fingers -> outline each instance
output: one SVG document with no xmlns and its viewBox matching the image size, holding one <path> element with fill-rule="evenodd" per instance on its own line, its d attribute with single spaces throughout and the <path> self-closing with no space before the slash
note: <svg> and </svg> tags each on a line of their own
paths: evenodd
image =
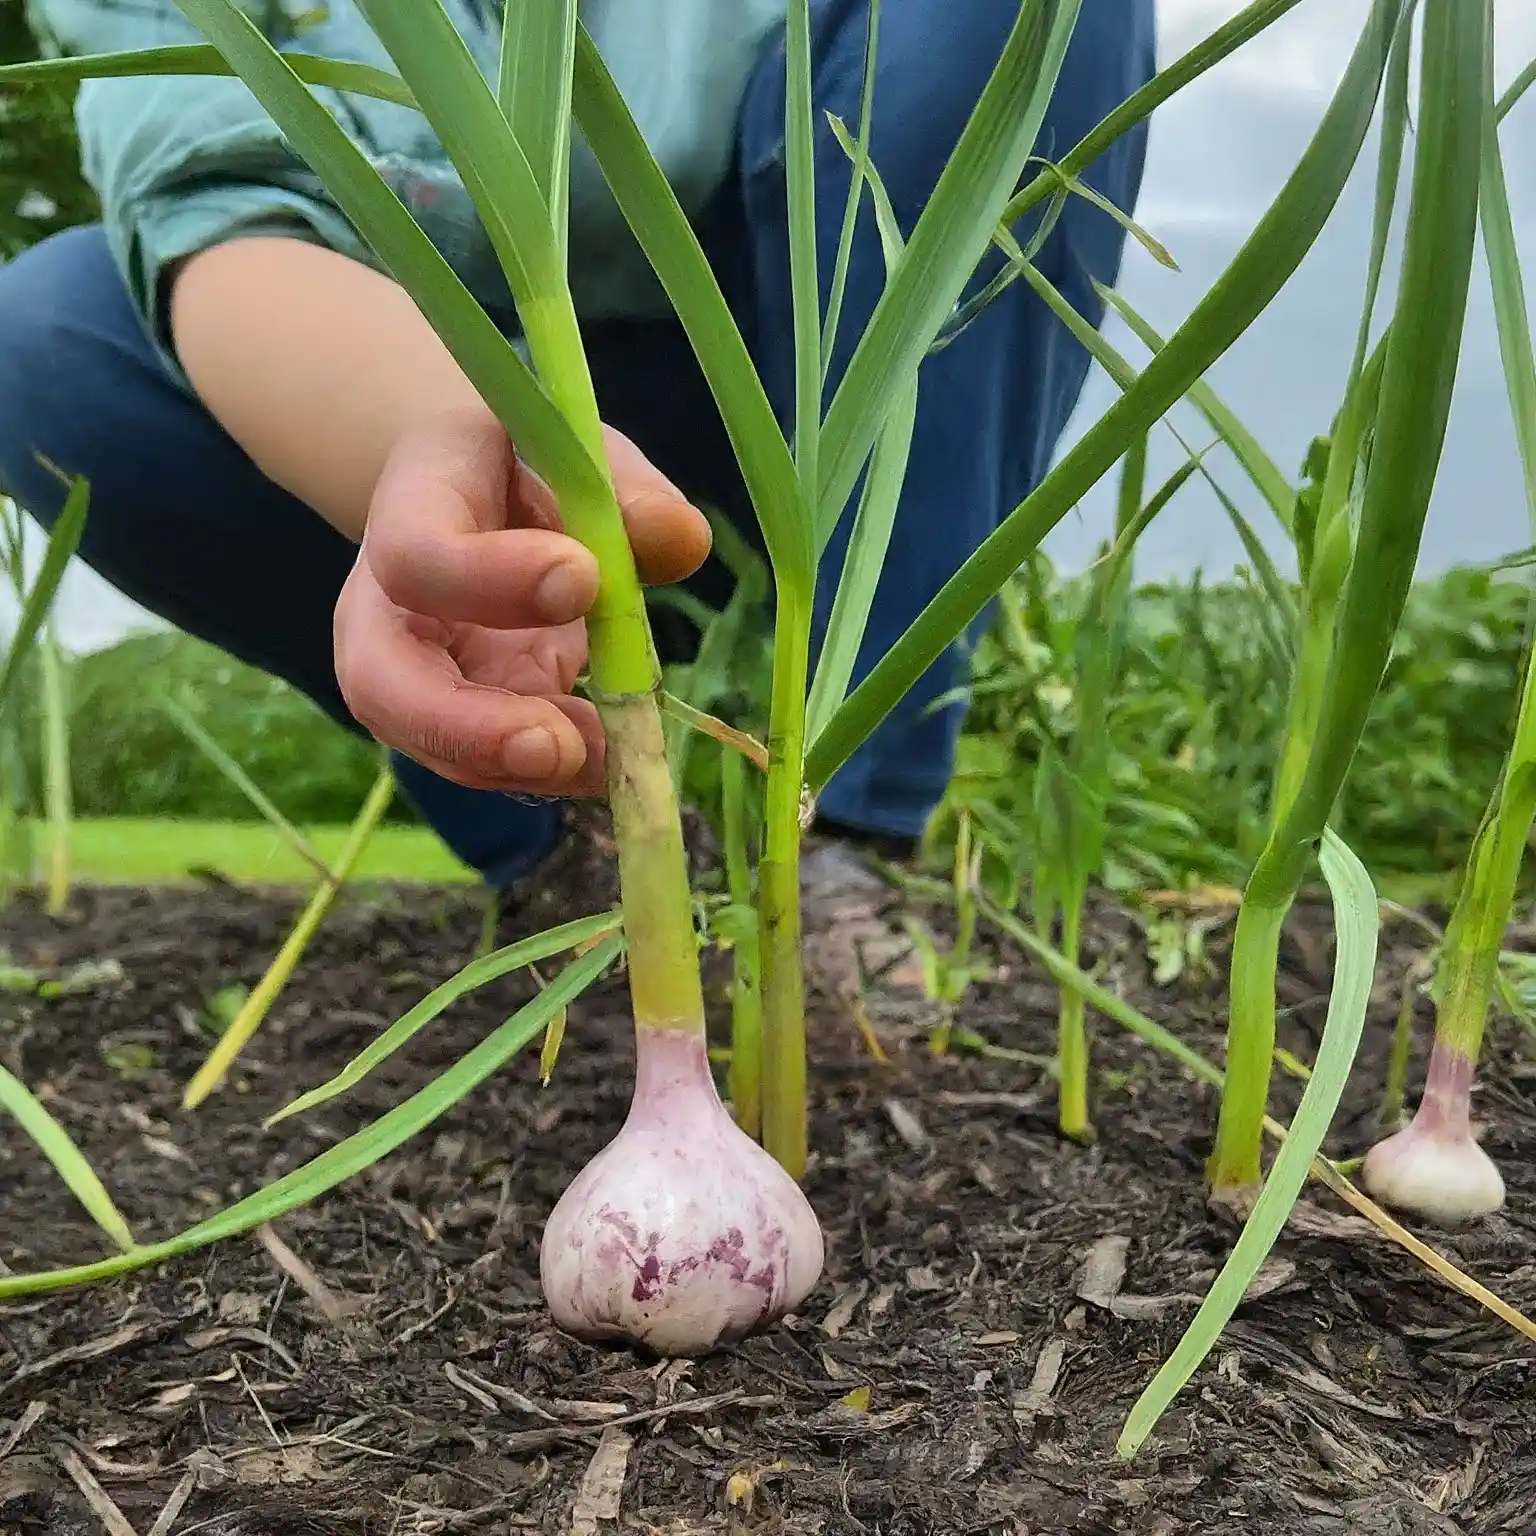
<svg viewBox="0 0 1536 1536">
<path fill-rule="evenodd" d="M 336 674 L 345 700 L 357 720 L 377 738 L 451 780 L 472 788 L 554 796 L 592 795 L 602 792 L 602 735 L 596 712 L 586 700 L 523 695 L 467 679 L 437 637 L 424 636 L 384 595 L 359 563 L 343 590 L 335 615 Z"/>
<path fill-rule="evenodd" d="M 568 694 L 575 685 L 587 656 L 585 625 L 578 624 L 530 631 L 497 631 L 475 627 L 455 638 L 450 651 L 463 676 L 468 680 L 520 694 L 549 695 Z"/>
<path fill-rule="evenodd" d="M 595 559 L 580 543 L 564 534 L 550 489 L 517 459 L 501 426 L 487 413 L 463 412 L 446 414 L 404 436 L 390 456 L 374 492 L 362 551 L 384 593 L 399 607 L 445 620 L 508 629 L 566 625 L 586 615 L 597 595 L 600 574 Z M 712 536 L 707 520 L 625 435 L 605 428 L 615 489 L 642 581 L 653 584 L 678 581 L 695 572 L 709 554 Z"/>
<path fill-rule="evenodd" d="M 615 490 L 642 580 L 655 586 L 684 580 L 703 564 L 711 549 L 712 535 L 708 521 L 651 462 L 630 439 L 612 428 L 606 428 L 607 445 Z"/>
<path fill-rule="evenodd" d="M 701 566 L 711 550 L 712 534 L 708 520 L 626 435 L 607 425 L 604 429 L 612 480 L 641 579 L 652 586 L 685 579 Z M 527 465 L 518 465 L 516 489 L 523 524 L 552 529 L 563 527 L 552 491 Z"/>
<path fill-rule="evenodd" d="M 439 776 L 472 789 L 564 799 L 595 798 L 605 795 L 602 730 L 594 708 L 583 699 L 555 698 L 547 701 L 556 709 L 566 714 L 588 742 L 588 759 L 575 778 L 559 786 L 529 779 L 493 779 L 466 772 L 460 763 L 423 754 L 413 759 Z"/>
<path fill-rule="evenodd" d="M 523 526 L 529 519 L 512 519 L 516 463 L 510 443 L 493 416 L 455 412 L 404 436 L 387 462 L 373 496 L 362 551 L 382 591 L 399 607 L 436 618 L 510 629 L 570 624 L 586 613 L 598 593 L 597 561 L 584 547 L 552 526 Z"/>
</svg>

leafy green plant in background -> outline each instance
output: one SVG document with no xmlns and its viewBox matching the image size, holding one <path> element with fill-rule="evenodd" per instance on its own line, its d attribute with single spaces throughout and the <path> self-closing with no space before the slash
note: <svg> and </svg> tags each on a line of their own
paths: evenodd
<svg viewBox="0 0 1536 1536">
<path fill-rule="evenodd" d="M 312 844 L 210 732 L 180 702 L 164 697 L 161 708 L 193 746 L 231 783 L 284 841 L 319 877 L 310 897 L 271 964 L 228 1023 L 184 1093 L 183 1108 L 193 1109 L 223 1082 L 233 1062 L 264 1020 L 304 956 L 345 882 L 349 880 L 394 797 L 395 779 L 387 754 L 380 757 L 374 781 L 334 865 L 326 863 Z"/>
<path fill-rule="evenodd" d="M 957 919 L 954 940 L 947 946 L 912 914 L 905 915 L 904 924 L 915 948 L 919 962 L 925 994 L 938 1011 L 938 1020 L 930 1035 L 929 1048 L 934 1055 L 946 1055 L 955 1037 L 957 1015 L 970 993 L 973 983 L 988 976 L 991 966 L 976 957 L 978 895 L 983 848 L 973 845 L 969 815 L 960 813 L 951 874 L 951 892 Z M 966 1031 L 966 1044 L 974 1038 Z"/>
<path fill-rule="evenodd" d="M 1242 578 L 1212 583 L 1199 578 L 1139 584 L 1127 594 L 1119 681 L 1110 702 L 1110 793 L 1101 884 L 1126 899 L 1150 889 L 1239 884 L 1262 841 L 1275 742 L 1283 720 L 1286 690 L 1261 638 L 1262 591 Z M 71 660 L 70 715 L 75 817 L 238 821 L 262 815 L 174 724 L 157 702 L 168 692 L 241 763 L 292 823 L 307 826 L 346 825 L 367 793 L 377 767 L 371 746 L 338 726 L 296 691 L 188 636 L 142 635 Z M 1519 688 L 1530 599 L 1524 583 L 1485 569 L 1463 568 L 1415 585 L 1335 821 L 1387 892 L 1403 900 L 1451 900 L 1447 876 L 1464 862 L 1507 743 L 1511 699 Z M 959 810 L 969 809 L 985 848 L 988 885 L 1000 898 L 1009 879 L 1024 880 L 1033 842 L 1035 766 L 1045 732 L 1059 753 L 1068 751 L 1075 731 L 1073 642 L 1089 591 L 1089 576 L 1064 576 L 1038 554 L 999 596 L 999 615 L 972 652 L 972 697 L 954 781 L 927 837 L 933 861 L 947 866 Z M 744 617 L 729 697 L 719 697 L 712 712 L 761 738 L 767 713 L 767 601 Z M 716 821 L 722 760 L 716 744 L 695 732 L 683 772 L 686 798 Z M 41 716 L 36 688 L 23 688 L 18 748 L 26 782 L 41 783 Z M 415 809 L 398 797 L 385 814 L 388 824 L 416 823 Z M 686 677 L 668 681 L 686 695 Z"/>
<path fill-rule="evenodd" d="M 1186 585 L 1155 584 L 1137 588 L 1126 598 L 1118 684 L 1108 704 L 1109 790 L 1105 811 L 1105 848 L 1099 880 L 1125 897 L 1152 888 L 1240 882 L 1261 835 L 1268 753 L 1284 707 L 1284 686 L 1259 638 L 1262 595 L 1240 582 L 1209 586 L 1198 576 Z M 947 801 L 929 828 L 929 846 L 941 858 L 962 809 L 972 813 L 987 843 L 994 895 L 1023 886 L 1046 831 L 1039 826 L 1038 764 L 1047 751 L 1068 756 L 1077 727 L 1075 655 L 1092 594 L 1092 576 L 1060 578 L 1045 557 L 1038 554 L 1001 595 L 999 618 L 974 651 L 971 707 Z"/>
<path fill-rule="evenodd" d="M 663 682 L 669 695 L 692 709 L 760 739 L 767 734 L 772 672 L 772 600 L 769 567 L 725 518 L 713 518 L 714 552 L 736 580 L 732 595 L 719 612 L 684 591 L 662 588 L 649 595 L 653 607 L 676 608 L 698 637 L 689 659 L 668 668 Z M 718 742 L 686 720 L 673 715 L 666 723 L 668 757 L 685 802 L 704 813 L 718 836 L 724 839 L 733 814 L 727 810 L 726 762 L 740 753 L 721 753 Z M 762 814 L 760 781 L 743 779 L 736 787 L 742 797 L 742 813 L 759 825 Z"/>
<path fill-rule="evenodd" d="M 10 685 L 8 697 L 0 698 L 0 895 L 7 906 L 17 888 L 29 882 L 31 875 L 31 796 L 24 752 L 25 732 L 20 719 L 21 671 Z M 0 502 L 0 561 L 9 594 L 19 606 L 26 602 L 25 528 L 19 508 L 8 499 Z M 20 635 L 7 638 L 6 655 L 19 650 Z"/>
<path fill-rule="evenodd" d="M 353 823 L 345 843 L 333 866 L 324 863 L 300 834 L 280 821 L 276 824 L 289 836 L 297 838 L 307 860 L 319 868 L 319 876 L 306 903 L 269 967 L 216 1042 L 183 1094 L 183 1108 L 194 1109 L 223 1083 L 236 1057 L 255 1033 L 285 987 L 355 868 L 393 797 L 396 783 L 387 757 L 379 763 L 376 779 Z"/>
<path fill-rule="evenodd" d="M 96 215 L 96 198 L 81 176 L 72 109 L 72 92 L 56 87 L 6 97 L 0 104 L 0 260 L 6 260 L 45 235 L 86 221 Z M 0 0 L 0 66 L 35 59 L 37 49 L 26 22 L 25 0 Z"/>
<path fill-rule="evenodd" d="M 1087 604 L 1073 635 L 1073 659 L 1075 719 L 1067 752 L 1058 752 L 1047 735 L 1034 776 L 1036 834 L 1032 894 L 1037 929 L 1045 936 L 1060 918 L 1062 952 L 1076 965 L 1090 885 L 1101 874 L 1108 826 L 1108 802 L 1113 791 L 1111 713 L 1125 637 L 1125 615 L 1135 543 L 1141 532 L 1175 496 L 1198 466 L 1191 460 L 1143 505 L 1146 438 L 1134 443 L 1124 462 L 1113 541 L 1105 545 L 1090 575 Z M 1085 1009 L 1081 994 L 1065 988 L 1060 995 L 1056 1065 L 1059 1130 L 1070 1139 L 1087 1142 L 1094 1137 L 1089 1106 L 1089 1049 Z"/>
<path fill-rule="evenodd" d="M 83 533 L 89 498 L 84 481 L 73 481 L 59 520 L 49 538 L 38 572 L 28 586 L 25 573 L 23 523 L 15 505 L 7 499 L 0 500 L 0 557 L 19 603 L 16 623 L 0 656 L 0 748 L 9 764 L 15 761 L 14 736 L 18 699 L 42 641 L 63 575 Z M 129 1253 L 135 1249 L 133 1234 L 94 1171 L 58 1121 L 17 1076 L 0 1067 L 0 1105 L 35 1142 L 79 1202 L 115 1246 Z M 26 808 L 9 800 L 1 807 L 6 835 L 13 835 Z M 17 779 L 0 779 L 0 789 L 11 791 L 19 787 Z M 9 990 L 24 979 L 12 971 Z M 27 977 L 22 984 L 29 991 L 36 981 Z M 47 709 L 50 719 L 63 711 L 59 709 Z M 67 755 L 62 771 L 67 775 Z"/>
<path fill-rule="evenodd" d="M 596 548 L 608 587 L 592 626 L 593 692 L 606 717 L 615 777 L 626 947 L 638 1022 L 697 1014 L 696 942 L 643 609 L 602 470 L 594 407 L 563 280 L 564 79 L 581 129 L 681 318 L 721 407 L 762 525 L 776 592 L 768 767 L 757 893 L 763 988 L 763 1139 L 793 1173 L 805 1160 L 804 1045 L 798 943 L 798 849 L 802 810 L 915 680 L 991 601 L 1055 523 L 1179 401 L 1273 298 L 1311 247 L 1348 180 L 1373 118 L 1392 48 L 1413 8 L 1404 0 L 1374 0 L 1339 86 L 1306 153 L 1247 244 L 1187 320 L 847 698 L 809 676 L 809 605 L 818 554 L 867 464 L 876 483 L 883 449 L 900 458 L 901 416 L 917 365 L 948 322 L 977 262 L 1006 220 L 1056 193 L 1112 137 L 1290 7 L 1281 0 L 1257 2 L 1163 74 L 1060 162 L 1016 192 L 1078 5 L 1028 0 L 955 156 L 904 249 L 891 252 L 888 288 L 823 416 L 823 341 L 809 213 L 812 176 L 808 12 L 803 0 L 789 5 L 787 135 L 799 391 L 792 450 L 778 429 L 702 253 L 569 5 L 521 14 L 497 100 L 457 44 L 440 6 L 420 0 L 363 0 L 403 77 L 291 55 L 284 62 L 227 0 L 183 0 L 431 318 L 565 508 L 568 527 Z M 1319 837 L 1338 915 L 1340 979 L 1300 1116 L 1231 1262 L 1126 1436 L 1129 1454 L 1204 1354 L 1278 1231 L 1337 1101 L 1363 1019 L 1375 939 L 1374 901 L 1359 862 L 1325 826 L 1387 660 L 1435 465 L 1465 296 L 1483 114 L 1467 110 L 1469 77 L 1478 102 L 1490 17 L 1486 5 L 1429 0 L 1410 235 L 1360 504 L 1360 523 L 1307 770 L 1249 885 L 1249 912 L 1285 906 Z M 540 373 L 536 379 L 491 328 L 404 213 L 374 182 L 340 129 L 293 72 L 423 107 L 460 168 L 504 260 Z M 0 1294 L 126 1269 L 140 1258 L 229 1234 L 252 1214 L 317 1194 L 432 1118 L 545 1024 L 616 957 L 618 941 L 606 941 L 568 967 L 518 1019 L 400 1111 L 255 1199 L 160 1247 L 81 1272 L 0 1280 Z M 858 600 L 882 518 L 859 516 L 845 573 L 847 623 L 824 647 L 822 666 L 862 629 Z M 34 81 L 106 70 L 228 68 L 214 50 L 167 50 L 155 56 L 11 72 Z M 1257 1099 L 1260 1126 L 1270 1060 L 1233 1050 L 1225 1094 L 1238 1122 Z M 637 904 L 633 872 L 644 862 L 647 899 Z"/>
<path fill-rule="evenodd" d="M 1286 683 L 1262 634 L 1267 599 L 1258 585 L 1239 579 L 1212 584 L 1197 576 L 1185 582 L 1141 584 L 1127 597 L 1121 666 L 1109 716 L 1111 781 L 1102 883 L 1129 900 L 1149 890 L 1240 884 L 1262 844 L 1277 741 L 1286 716 Z M 1482 816 L 1482 787 L 1495 777 L 1507 743 L 1511 696 L 1519 687 L 1530 600 L 1524 584 L 1481 569 L 1459 569 L 1417 585 L 1410 596 L 1386 673 L 1334 820 L 1388 892 L 1404 900 L 1450 900 L 1447 874 L 1462 865 Z M 972 701 L 951 789 L 927 836 L 934 861 L 945 860 L 960 810 L 971 811 L 986 840 L 994 896 L 1023 881 L 1037 836 L 1034 781 L 1043 740 L 1067 753 L 1076 726 L 1074 648 L 1090 590 L 1089 576 L 1062 577 L 1038 555 L 1001 595 L 999 617 L 972 654 Z"/>
<path fill-rule="evenodd" d="M 1109 710 L 1123 639 L 1123 611 L 1143 494 L 1147 439 L 1135 442 L 1124 463 L 1113 542 L 1104 548 L 1093 576 L 1088 607 L 1076 636 L 1075 663 L 1079 720 L 1072 736 L 1073 751 L 1064 758 L 1047 751 L 1035 785 L 1042 829 L 1055 828 L 1058 843 L 1055 880 L 1041 866 L 1034 882 L 1037 924 L 1054 909 L 1061 914 L 1063 951 L 1074 964 L 1078 961 L 1089 885 L 1102 863 L 1110 780 Z M 1089 1051 L 1085 1011 L 1080 994 L 1064 989 L 1060 998 L 1057 1048 L 1059 1129 L 1068 1137 L 1085 1142 L 1093 1137 L 1089 1100 Z"/>
<path fill-rule="evenodd" d="M 130 815 L 160 819 L 207 820 L 266 819 L 244 792 L 161 705 L 168 696 L 259 784 L 288 821 L 303 826 L 347 824 L 378 772 L 375 743 L 341 728 L 297 690 L 191 637 L 147 632 L 74 660 L 70 696 L 76 816 L 94 818 Z M 22 698 L 30 775 L 41 778 L 39 702 L 33 689 Z M 392 807 L 389 819 L 396 824 L 416 821 L 415 811 L 402 801 Z"/>
<path fill-rule="evenodd" d="M 44 815 L 47 831 L 47 909 L 52 916 L 64 915 L 68 908 L 71 884 L 72 786 L 69 693 L 71 667 L 60 643 L 55 622 L 50 618 L 38 641 L 38 664 L 41 676 L 41 707 L 44 725 L 41 754 L 43 760 Z"/>
<path fill-rule="evenodd" d="M 721 812 L 728 904 L 713 915 L 713 931 L 731 949 L 733 964 L 731 993 L 732 1013 L 729 1090 L 734 1117 L 748 1136 L 760 1137 L 762 1125 L 761 1085 L 762 1021 L 761 969 L 751 864 L 752 833 L 759 820 L 746 800 L 746 766 L 740 754 L 726 753 L 721 756 L 722 776 Z"/>
</svg>

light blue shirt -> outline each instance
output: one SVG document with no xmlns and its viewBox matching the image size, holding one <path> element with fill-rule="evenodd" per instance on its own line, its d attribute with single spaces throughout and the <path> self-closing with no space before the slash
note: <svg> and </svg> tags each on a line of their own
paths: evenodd
<svg viewBox="0 0 1536 1536">
<path fill-rule="evenodd" d="M 162 76 L 85 82 L 75 107 L 85 176 L 100 198 L 109 241 L 133 298 L 170 366 L 176 368 L 163 322 L 163 280 L 168 264 L 236 235 L 283 232 L 314 240 L 377 266 L 378 262 L 242 83 L 229 78 Z M 784 14 L 784 0 L 581 0 L 580 14 L 685 210 L 697 214 L 728 173 L 740 103 L 755 62 Z M 489 242 L 441 145 L 420 114 L 399 106 L 328 90 L 318 94 L 388 180 L 468 286 L 499 320 L 512 324 L 509 295 Z M 579 314 L 589 318 L 662 314 L 667 304 L 584 143 L 573 148 L 570 193 L 571 285 Z M 102 53 L 203 41 L 173 0 L 27 0 L 29 20 L 48 54 Z M 305 0 L 244 0 L 243 6 L 277 48 L 394 68 L 353 0 L 330 0 L 318 14 Z M 499 48 L 500 0 L 442 0 L 488 78 L 494 78 Z"/>
</svg>

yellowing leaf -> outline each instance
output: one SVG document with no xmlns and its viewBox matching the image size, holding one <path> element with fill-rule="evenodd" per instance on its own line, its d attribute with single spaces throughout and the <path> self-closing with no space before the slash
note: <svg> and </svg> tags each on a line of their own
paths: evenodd
<svg viewBox="0 0 1536 1536">
<path fill-rule="evenodd" d="M 541 1085 L 546 1087 L 551 1080 L 564 1034 L 567 1020 L 567 1009 L 562 1007 L 551 1019 L 546 1029 L 541 1052 L 539 1069 Z"/>
</svg>

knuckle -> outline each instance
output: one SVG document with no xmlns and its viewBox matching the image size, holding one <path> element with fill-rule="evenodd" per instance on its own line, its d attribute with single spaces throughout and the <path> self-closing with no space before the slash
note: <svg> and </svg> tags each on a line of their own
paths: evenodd
<svg viewBox="0 0 1536 1536">
<path fill-rule="evenodd" d="M 400 593 L 412 584 L 413 574 L 419 567 L 421 552 L 415 547 L 417 542 L 409 533 L 382 530 L 377 537 L 370 540 L 367 551 L 370 568 L 379 587 L 395 601 L 400 601 Z"/>
<path fill-rule="evenodd" d="M 388 600 L 407 611 L 435 616 L 446 595 L 458 589 L 467 577 L 463 553 L 454 540 L 415 528 L 388 531 L 369 551 L 369 563 L 376 583 Z"/>
<path fill-rule="evenodd" d="M 414 723 L 410 732 L 412 743 L 427 757 L 479 778 L 494 779 L 504 777 L 504 771 L 498 757 L 497 743 L 455 729 L 442 721 L 425 720 Z"/>
<path fill-rule="evenodd" d="M 437 722 L 414 722 L 409 734 L 412 741 L 423 753 L 446 763 L 461 765 L 468 755 L 463 739 Z"/>
</svg>

